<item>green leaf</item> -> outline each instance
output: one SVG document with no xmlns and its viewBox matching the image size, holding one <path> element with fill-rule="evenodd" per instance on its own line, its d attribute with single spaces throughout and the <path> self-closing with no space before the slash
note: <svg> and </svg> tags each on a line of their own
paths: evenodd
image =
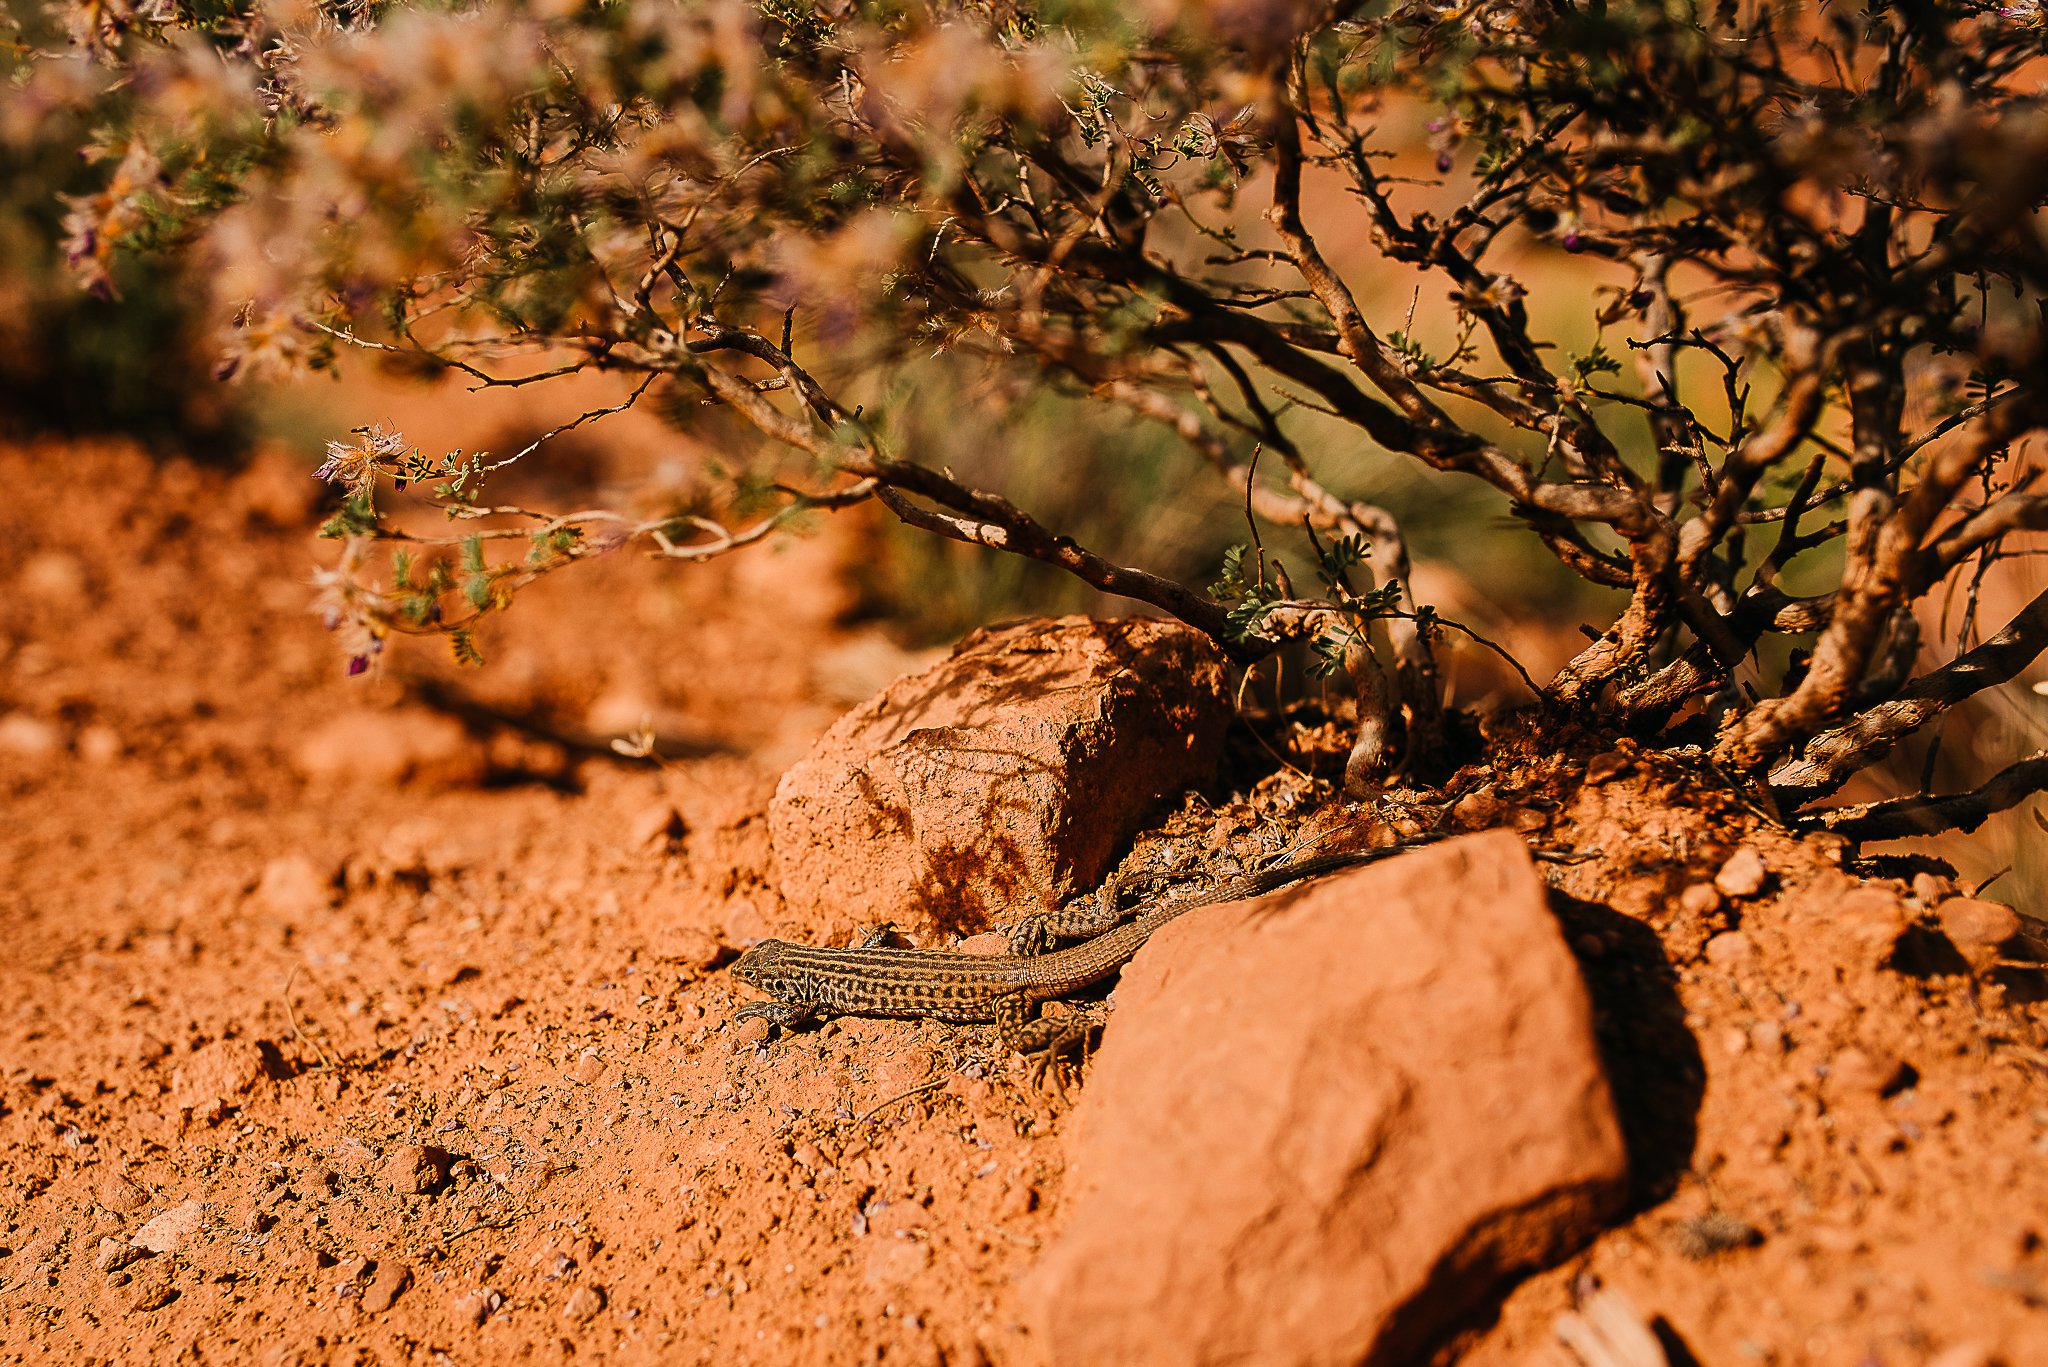
<svg viewBox="0 0 2048 1367">
<path fill-rule="evenodd" d="M 341 539 L 374 533 L 378 526 L 378 519 L 368 493 L 349 499 L 319 528 L 318 536 L 325 539 Z"/>
<path fill-rule="evenodd" d="M 1596 342 L 1591 351 L 1582 355 L 1572 355 L 1570 362 L 1571 370 L 1581 386 L 1589 384 L 1594 376 L 1605 374 L 1619 374 L 1621 370 L 1620 362 L 1607 352 L 1602 344 Z"/>
</svg>

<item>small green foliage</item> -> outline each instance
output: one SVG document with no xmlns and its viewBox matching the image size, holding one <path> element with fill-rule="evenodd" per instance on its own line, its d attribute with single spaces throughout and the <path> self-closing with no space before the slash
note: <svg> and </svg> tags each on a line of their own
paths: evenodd
<svg viewBox="0 0 2048 1367">
<path fill-rule="evenodd" d="M 445 481 L 434 487 L 436 497 L 451 505 L 451 516 L 457 507 L 473 507 L 482 494 L 489 452 L 480 451 L 466 457 L 460 451 L 446 453 L 437 463 L 422 463 L 422 477 L 442 477 Z"/>
<path fill-rule="evenodd" d="M 1226 629 L 1233 639 L 1242 642 L 1261 637 L 1274 610 L 1282 600 L 1277 574 L 1268 578 L 1265 552 L 1234 544 L 1224 552 L 1219 580 L 1211 588 L 1213 596 L 1235 605 L 1226 613 Z M 1248 555 L 1252 566 L 1246 567 Z"/>
<path fill-rule="evenodd" d="M 1440 363 L 1405 331 L 1393 331 L 1386 337 L 1388 346 L 1406 360 L 1416 369 L 1426 371 L 1436 369 Z"/>
<path fill-rule="evenodd" d="M 1318 635 L 1311 643 L 1311 658 L 1306 667 L 1311 678 L 1328 678 L 1343 668 L 1345 656 L 1353 645 L 1368 646 L 1365 628 L 1361 624 L 1346 622 L 1333 627 Z"/>
<path fill-rule="evenodd" d="M 1346 589 L 1346 578 L 1350 569 L 1364 562 L 1371 555 L 1370 543 L 1361 535 L 1353 534 L 1318 548 L 1319 570 L 1324 583 L 1333 590 Z"/>
<path fill-rule="evenodd" d="M 473 632 L 465 627 L 451 632 L 450 643 L 453 655 L 458 664 L 466 666 L 479 667 L 485 663 L 484 657 L 476 645 Z"/>
<path fill-rule="evenodd" d="M 319 537 L 326 539 L 343 539 L 374 534 L 378 528 L 378 518 L 369 493 L 345 499 L 339 509 L 322 524 L 318 532 Z"/>
<path fill-rule="evenodd" d="M 550 530 L 538 531 L 532 534 L 527 557 L 528 566 L 541 567 L 573 554 L 582 534 L 579 528 L 571 527 L 561 527 Z"/>
<path fill-rule="evenodd" d="M 1573 354 L 1570 359 L 1570 368 L 1579 386 L 1585 387 L 1597 375 L 1618 375 L 1622 369 L 1619 361 L 1607 352 L 1603 344 L 1597 342 L 1589 352 L 1582 354 Z"/>
<path fill-rule="evenodd" d="M 1080 109 L 1070 109 L 1085 147 L 1093 148 L 1105 141 L 1114 122 L 1109 103 L 1118 93 L 1113 86 L 1094 73 L 1085 73 L 1081 78 Z"/>
</svg>

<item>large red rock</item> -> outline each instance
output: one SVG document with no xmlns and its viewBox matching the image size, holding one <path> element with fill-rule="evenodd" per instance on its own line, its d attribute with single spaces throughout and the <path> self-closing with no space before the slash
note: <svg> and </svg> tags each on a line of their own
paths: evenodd
<svg viewBox="0 0 2048 1367">
<path fill-rule="evenodd" d="M 1025 1299 L 1054 1364 L 1395 1364 L 1419 1361 L 1427 1346 L 1514 1272 L 1558 1260 L 1594 1234 L 1623 1198 L 1627 1159 L 1593 1036 L 1588 998 L 1521 841 L 1501 831 L 1462 839 L 1261 900 L 1195 911 L 1166 927 L 1124 972 L 1110 1024 L 1074 1119 L 1068 1225 L 1026 1282 Z"/>
<path fill-rule="evenodd" d="M 946 661 L 898 681 L 836 724 L 783 778 L 770 809 L 770 829 L 782 895 L 799 916 L 889 922 L 920 932 L 971 932 L 1020 913 L 1046 909 L 1100 881 L 1124 845 L 1161 801 L 1212 775 L 1231 710 L 1223 657 L 1203 636 L 1178 623 L 1141 619 L 1100 622 L 1073 616 L 976 631 Z"/>
</svg>

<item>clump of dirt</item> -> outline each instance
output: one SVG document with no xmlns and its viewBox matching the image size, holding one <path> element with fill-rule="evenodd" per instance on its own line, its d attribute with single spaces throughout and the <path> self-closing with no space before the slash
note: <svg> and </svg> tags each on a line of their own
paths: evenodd
<svg viewBox="0 0 2048 1367">
<path fill-rule="evenodd" d="M 439 658 L 400 653 L 386 679 L 350 683 L 300 593 L 313 482 L 267 461 L 229 483 L 116 447 L 1 449 L 0 780 L 9 815 L 0 869 L 0 1348 L 13 1360 L 124 1356 L 307 1363 L 514 1357 L 781 1363 L 1039 1361 L 1013 1289 L 1061 1219 L 1063 1097 L 1036 1087 L 986 1030 L 847 1019 L 773 1043 L 726 1025 L 741 994 L 721 970 L 738 946 L 770 932 L 811 939 L 773 894 L 762 813 L 776 777 L 845 705 L 844 681 L 820 661 L 858 659 L 866 638 L 787 587 L 836 575 L 833 532 L 762 568 L 736 561 L 677 572 L 619 559 L 540 585 L 487 644 L 493 668 L 462 680 L 471 697 L 601 735 L 651 713 L 692 738 L 696 758 L 638 767 L 408 700 L 395 672 Z M 2048 1084 L 2039 972 L 2024 946 L 1964 944 L 1942 879 L 1866 880 L 1841 845 L 1796 838 L 1679 761 L 1505 732 L 1491 739 L 1497 764 L 1461 773 L 1450 826 L 1512 828 L 1549 855 L 1557 908 L 1591 987 L 1634 1167 L 1634 1214 L 1566 1265 L 1527 1280 L 1454 1345 L 1470 1362 L 1521 1362 L 1559 1349 L 1553 1330 L 1596 1283 L 1623 1290 L 1680 1361 L 2024 1363 L 2048 1340 Z M 1310 820 L 1320 787 L 1284 769 L 1245 802 L 1190 806 L 1182 840 L 1229 841 L 1257 822 Z M 403 717 L 416 738 L 398 759 L 332 740 L 366 710 Z M 1420 826 L 1438 814 L 1390 801 L 1343 818 Z M 760 619 L 768 574 L 785 576 L 773 632 Z"/>
</svg>

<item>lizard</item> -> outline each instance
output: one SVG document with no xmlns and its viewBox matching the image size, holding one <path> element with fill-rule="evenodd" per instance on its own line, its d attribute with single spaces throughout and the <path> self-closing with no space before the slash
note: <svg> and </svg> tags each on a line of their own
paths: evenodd
<svg viewBox="0 0 2048 1367">
<path fill-rule="evenodd" d="M 1078 1039 L 1096 1022 L 1088 1017 L 1034 1017 L 1034 1010 L 1047 1001 L 1066 997 L 1119 971 L 1162 925 L 1196 908 L 1255 897 L 1322 874 L 1382 859 L 1415 847 L 1411 843 L 1366 850 L 1323 854 L 1254 871 L 1192 896 L 1161 898 L 1132 919 L 1071 947 L 1048 953 L 972 954 L 949 950 L 888 948 L 879 943 L 887 931 L 879 931 L 857 946 L 827 949 L 769 938 L 747 950 L 731 967 L 733 977 L 770 995 L 741 1009 L 733 1019 L 761 1018 L 786 1029 L 826 1013 L 996 1024 L 1004 1044 L 1023 1054 L 1053 1053 Z M 1013 935 L 1013 944 L 1041 942 L 1050 932 L 1071 933 L 1115 918 L 1116 883 L 1110 882 L 1097 897 L 1098 911 L 1089 918 L 1032 918 Z"/>
</svg>

